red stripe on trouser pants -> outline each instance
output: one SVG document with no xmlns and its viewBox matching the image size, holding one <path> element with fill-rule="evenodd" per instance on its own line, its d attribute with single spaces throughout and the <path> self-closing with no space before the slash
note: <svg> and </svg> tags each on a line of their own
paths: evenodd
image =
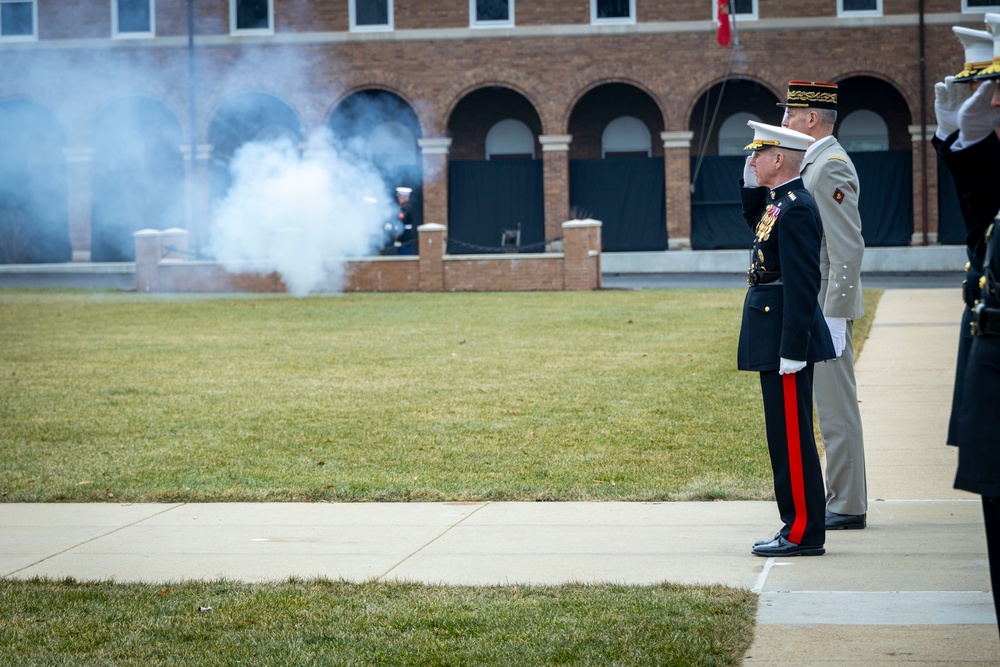
<svg viewBox="0 0 1000 667">
<path fill-rule="evenodd" d="M 786 431 L 786 437 L 792 496 L 795 510 L 795 518 L 789 534 L 788 540 L 796 544 L 801 544 L 807 518 L 806 513 L 806 504 L 799 424 L 796 379 L 797 374 L 786 374 L 782 376 L 783 382 Z"/>
</svg>

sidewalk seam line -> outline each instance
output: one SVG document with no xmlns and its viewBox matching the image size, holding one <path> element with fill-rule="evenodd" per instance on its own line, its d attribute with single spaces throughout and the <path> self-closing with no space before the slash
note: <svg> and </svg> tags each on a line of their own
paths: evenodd
<svg viewBox="0 0 1000 667">
<path fill-rule="evenodd" d="M 420 553 L 429 546 L 437 541 L 480 511 L 492 503 L 485 502 L 468 514 L 462 517 L 457 521 L 448 526 L 442 531 L 389 567 L 380 574 L 375 577 L 376 582 L 383 579 L 396 569 L 416 555 Z"/>
<path fill-rule="evenodd" d="M 166 508 L 162 510 L 135 520 L 129 523 L 118 526 L 108 531 L 67 547 L 59 551 L 47 555 L 37 560 L 22 567 L 6 573 L 0 574 L 0 578 L 6 579 L 26 570 L 79 547 L 104 538 L 118 532 L 134 526 L 153 518 L 186 505 L 189 503 L 180 503 Z"/>
</svg>

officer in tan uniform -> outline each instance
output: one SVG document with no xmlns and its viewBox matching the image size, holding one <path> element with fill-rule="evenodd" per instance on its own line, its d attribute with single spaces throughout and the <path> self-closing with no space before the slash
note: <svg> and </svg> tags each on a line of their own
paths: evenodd
<svg viewBox="0 0 1000 667">
<path fill-rule="evenodd" d="M 802 165 L 802 180 L 818 206 L 823 224 L 820 258 L 822 279 L 819 301 L 831 333 L 838 358 L 815 366 L 814 397 L 826 455 L 826 529 L 862 529 L 866 527 L 867 494 L 863 433 L 855 376 L 852 332 L 853 321 L 864 314 L 860 275 L 864 250 L 861 220 L 858 207 L 860 188 L 856 170 L 849 156 L 832 134 L 837 113 L 838 85 L 830 83 L 790 81 L 788 87 L 782 126 L 809 135 L 816 140 L 806 152 Z"/>
</svg>

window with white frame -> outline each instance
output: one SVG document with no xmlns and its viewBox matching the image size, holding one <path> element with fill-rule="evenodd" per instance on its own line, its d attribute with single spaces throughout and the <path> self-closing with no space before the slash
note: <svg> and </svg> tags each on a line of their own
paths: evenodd
<svg viewBox="0 0 1000 667">
<path fill-rule="evenodd" d="M 37 9 L 35 0 L 0 0 L 0 39 L 32 39 L 36 38 Z"/>
<path fill-rule="evenodd" d="M 734 17 L 737 22 L 741 20 L 756 20 L 758 17 L 758 0 L 729 0 L 729 5 L 730 15 Z M 713 22 L 718 21 L 718 4 L 717 0 L 712 0 L 713 16 Z"/>
<path fill-rule="evenodd" d="M 633 116 L 621 116 L 611 121 L 605 128 L 602 134 L 602 158 L 639 157 L 650 157 L 652 153 L 652 143 L 650 131 L 643 121 Z"/>
<path fill-rule="evenodd" d="M 625 23 L 632 24 L 636 22 L 636 15 L 635 0 L 591 0 L 591 22 L 595 24 L 614 23 Z"/>
<path fill-rule="evenodd" d="M 514 25 L 514 0 L 470 0 L 470 26 L 475 27 L 509 27 Z"/>
<path fill-rule="evenodd" d="M 350 31 L 380 31 L 393 29 L 393 0 L 349 0 Z"/>
<path fill-rule="evenodd" d="M 962 0 L 962 12 L 965 13 L 990 12 L 1000 12 L 1000 0 Z"/>
<path fill-rule="evenodd" d="M 231 32 L 245 34 L 273 34 L 273 3 L 269 0 L 230 0 Z"/>
<path fill-rule="evenodd" d="M 753 142 L 754 130 L 747 124 L 747 120 L 762 121 L 757 115 L 749 112 L 737 112 L 723 121 L 719 127 L 718 134 L 718 154 L 724 156 L 746 155 L 745 146 Z"/>
<path fill-rule="evenodd" d="M 842 17 L 861 16 L 882 16 L 882 0 L 838 0 L 838 16 Z"/>
<path fill-rule="evenodd" d="M 837 136 L 839 142 L 849 153 L 862 152 L 887 151 L 889 146 L 888 126 L 880 115 L 873 111 L 865 109 L 861 109 L 850 113 L 842 121 L 838 129 Z"/>
<path fill-rule="evenodd" d="M 155 15 L 154 0 L 111 0 L 112 12 L 113 34 L 117 37 L 137 37 L 152 36 L 155 32 Z"/>
<path fill-rule="evenodd" d="M 535 140 L 531 130 L 525 123 L 516 119 L 505 119 L 494 124 L 488 132 L 485 140 L 487 160 L 508 159 L 534 159 L 534 152 Z"/>
</svg>

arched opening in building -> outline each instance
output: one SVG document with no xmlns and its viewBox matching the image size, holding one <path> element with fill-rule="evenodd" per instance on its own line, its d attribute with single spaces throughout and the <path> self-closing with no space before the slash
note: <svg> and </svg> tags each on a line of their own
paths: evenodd
<svg viewBox="0 0 1000 667">
<path fill-rule="evenodd" d="M 0 189 L 0 264 L 67 262 L 71 260 L 67 203 L 67 183 L 64 132 L 52 113 L 45 107 L 26 99 L 13 99 L 0 102 Z"/>
<path fill-rule="evenodd" d="M 696 102 L 689 120 L 689 126 L 693 134 L 691 149 L 691 177 L 693 185 L 691 197 L 691 244 L 693 249 L 750 248 L 752 236 L 742 219 L 738 182 L 742 175 L 746 152 L 742 149 L 753 140 L 753 130 L 746 125 L 749 119 L 780 125 L 783 109 L 777 106 L 780 100 L 768 89 L 755 81 L 744 79 L 732 79 L 709 88 Z"/>
<path fill-rule="evenodd" d="M 616 82 L 600 85 L 582 96 L 572 110 L 569 121 L 570 147 L 570 216 L 577 218 L 593 218 L 602 221 L 602 249 L 609 252 L 666 250 L 667 246 L 665 175 L 662 141 L 654 141 L 664 130 L 663 116 L 655 100 L 646 92 L 630 84 Z"/>
<path fill-rule="evenodd" d="M 165 229 L 185 226 L 184 167 L 180 149 L 182 138 L 180 125 L 173 113 L 156 99 L 136 96 L 116 100 L 100 113 L 93 124 L 92 143 L 94 151 L 92 167 L 92 222 L 91 261 L 135 261 L 134 232 L 143 229 Z"/>
<path fill-rule="evenodd" d="M 875 77 L 857 76 L 838 81 L 838 116 L 835 131 L 838 140 L 850 156 L 858 174 L 860 189 L 859 210 L 862 222 L 862 232 L 867 246 L 910 246 L 914 228 L 912 142 L 908 127 L 913 123 L 905 97 L 891 84 Z"/>
<path fill-rule="evenodd" d="M 502 86 L 491 86 L 472 91 L 456 104 L 448 123 L 448 131 L 453 140 L 449 158 L 448 252 L 455 254 L 485 253 L 511 251 L 541 251 L 545 243 L 543 174 L 538 137 L 541 133 L 541 121 L 531 102 L 518 92 Z"/>
<path fill-rule="evenodd" d="M 286 140 L 296 147 L 304 140 L 301 124 L 295 112 L 285 103 L 276 97 L 265 93 L 246 92 L 227 99 L 213 117 L 209 126 L 208 139 L 213 148 L 212 155 L 212 181 L 211 190 L 213 202 L 224 197 L 232 183 L 232 176 L 229 170 L 230 164 L 239 149 L 250 142 L 269 143 Z"/>
<path fill-rule="evenodd" d="M 395 188 L 408 188 L 412 191 L 403 211 L 409 230 L 397 230 L 382 249 L 382 254 L 416 254 L 418 249 L 416 229 L 423 223 L 423 187 L 422 164 L 418 141 L 421 136 L 419 119 L 410 104 L 394 93 L 382 90 L 362 90 L 351 95 L 341 102 L 329 117 L 328 125 L 341 150 L 350 151 L 358 159 L 372 164 L 381 175 L 384 182 L 383 192 L 376 195 L 395 202 Z M 389 224 L 399 226 L 394 219 Z"/>
</svg>

